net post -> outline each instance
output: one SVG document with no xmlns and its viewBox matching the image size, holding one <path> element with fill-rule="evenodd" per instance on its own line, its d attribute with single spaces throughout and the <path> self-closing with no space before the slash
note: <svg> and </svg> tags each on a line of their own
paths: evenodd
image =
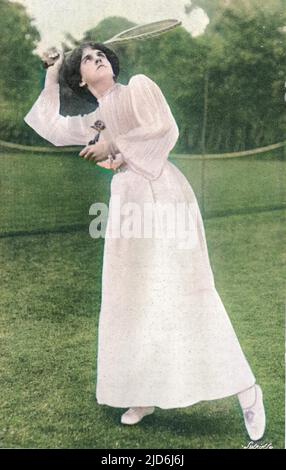
<svg viewBox="0 0 286 470">
<path fill-rule="evenodd" d="M 202 196 L 201 203 L 201 210 L 203 218 L 205 217 L 205 180 L 205 176 L 206 170 L 205 166 L 206 154 L 206 131 L 208 115 L 208 97 L 209 77 L 208 70 L 206 70 L 204 77 L 204 104 L 203 115 L 202 132 L 201 145 L 202 161 L 201 184 L 201 192 Z"/>
</svg>

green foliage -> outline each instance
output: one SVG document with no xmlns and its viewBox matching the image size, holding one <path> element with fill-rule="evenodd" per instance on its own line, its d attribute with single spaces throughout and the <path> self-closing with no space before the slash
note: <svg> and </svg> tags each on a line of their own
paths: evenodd
<svg viewBox="0 0 286 470">
<path fill-rule="evenodd" d="M 40 37 L 38 31 L 31 23 L 31 19 L 27 16 L 25 8 L 21 4 L 15 3 L 11 3 L 7 0 L 0 0 L 0 28 L 1 32 L 0 41 L 0 105 L 4 99 L 19 102 L 31 94 L 31 84 L 35 87 L 38 83 L 38 77 L 40 65 L 40 60 L 33 52 Z"/>
<path fill-rule="evenodd" d="M 281 10 L 277 2 L 277 9 L 267 9 L 263 4 L 258 4 L 254 0 L 245 6 L 243 1 L 236 2 L 235 6 L 225 9 L 219 23 L 216 24 L 214 30 L 204 36 L 199 40 L 206 41 L 214 41 L 208 58 L 209 93 L 208 110 L 207 147 L 212 150 L 222 151 L 242 149 L 261 146 L 284 139 L 285 133 L 285 106 L 283 89 L 286 73 L 286 35 L 282 29 L 286 22 L 285 10 Z"/>
<path fill-rule="evenodd" d="M 96 27 L 89 30 L 84 34 L 83 41 L 90 41 L 101 42 L 105 41 L 109 39 L 115 35 L 136 25 L 136 24 L 130 21 L 123 17 L 108 17 L 100 22 Z"/>
<path fill-rule="evenodd" d="M 0 41 L 0 111 L 1 118 L 0 123 L 0 138 L 6 140 L 14 142 L 32 143 L 42 141 L 35 134 L 23 121 L 23 116 L 35 100 L 40 91 L 41 85 L 40 83 L 42 71 L 40 59 L 33 53 L 40 36 L 36 28 L 31 24 L 31 20 L 27 15 L 25 9 L 21 4 L 15 3 L 11 3 L 6 0 L 0 0 L 0 28 L 1 32 Z"/>
</svg>

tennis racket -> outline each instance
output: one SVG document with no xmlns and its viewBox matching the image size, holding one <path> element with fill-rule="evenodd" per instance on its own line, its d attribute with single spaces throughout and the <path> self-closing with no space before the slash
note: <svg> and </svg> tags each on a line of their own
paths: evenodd
<svg viewBox="0 0 286 470">
<path fill-rule="evenodd" d="M 128 29 L 114 36 L 110 39 L 102 43 L 106 45 L 109 44 L 113 44 L 124 43 L 135 40 L 143 40 L 151 38 L 156 37 L 173 29 L 181 25 L 181 21 L 174 19 L 167 19 L 154 22 L 136 26 Z"/>
<path fill-rule="evenodd" d="M 163 34 L 168 32 L 181 25 L 181 21 L 174 19 L 167 19 L 136 26 L 128 29 L 122 32 L 103 42 L 104 45 L 113 45 L 127 43 L 131 41 L 138 40 L 144 40 L 156 37 Z M 43 66 L 46 68 L 54 64 L 59 57 L 59 54 L 56 48 L 51 48 L 45 53 L 42 58 Z M 68 52 L 64 54 L 66 58 L 71 52 Z"/>
</svg>

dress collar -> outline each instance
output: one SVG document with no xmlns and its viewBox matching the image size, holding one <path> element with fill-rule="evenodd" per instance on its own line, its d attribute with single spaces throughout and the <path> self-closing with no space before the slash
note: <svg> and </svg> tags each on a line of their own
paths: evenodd
<svg viewBox="0 0 286 470">
<path fill-rule="evenodd" d="M 99 97 L 98 96 L 97 100 L 99 103 L 108 95 L 120 86 L 120 83 L 116 83 L 118 82 L 115 83 L 109 88 Z"/>
</svg>

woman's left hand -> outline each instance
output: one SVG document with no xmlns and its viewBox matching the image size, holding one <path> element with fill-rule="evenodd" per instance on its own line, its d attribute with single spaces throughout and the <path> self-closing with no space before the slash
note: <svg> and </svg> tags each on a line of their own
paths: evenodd
<svg viewBox="0 0 286 470">
<path fill-rule="evenodd" d="M 79 154 L 79 156 L 87 160 L 90 160 L 96 162 L 96 163 L 107 159 L 110 153 L 110 144 L 107 142 L 98 142 L 98 143 L 91 145 L 86 146 Z"/>
<path fill-rule="evenodd" d="M 117 170 L 124 162 L 123 158 L 121 153 L 118 152 L 115 157 L 115 159 L 111 158 L 102 162 L 98 162 L 97 165 L 103 168 L 111 170 Z"/>
</svg>

